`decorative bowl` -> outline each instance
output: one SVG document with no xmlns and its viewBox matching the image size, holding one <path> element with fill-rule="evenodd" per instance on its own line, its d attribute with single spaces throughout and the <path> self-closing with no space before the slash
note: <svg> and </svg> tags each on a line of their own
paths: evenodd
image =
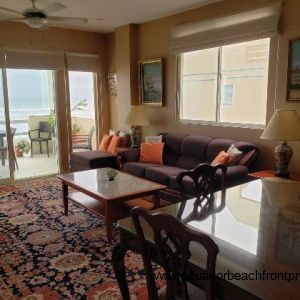
<svg viewBox="0 0 300 300">
<path fill-rule="evenodd" d="M 117 175 L 119 173 L 115 170 L 111 169 L 106 172 L 106 173 L 108 181 L 113 181 Z"/>
</svg>

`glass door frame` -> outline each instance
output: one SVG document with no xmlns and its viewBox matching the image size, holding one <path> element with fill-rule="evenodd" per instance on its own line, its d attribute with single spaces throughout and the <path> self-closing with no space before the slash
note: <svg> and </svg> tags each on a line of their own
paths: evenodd
<svg viewBox="0 0 300 300">
<path fill-rule="evenodd" d="M 10 126 L 11 122 L 10 122 L 9 101 L 8 93 L 7 78 L 7 73 L 5 68 L 1 68 L 2 78 L 2 91 L 3 95 L 4 115 L 4 119 L 6 131 L 6 138 L 7 146 L 8 164 L 9 172 L 10 176 L 8 178 L 0 179 L 0 185 L 3 181 L 3 183 L 10 183 L 14 181 L 14 177 L 15 165 L 13 157 L 14 157 L 14 150 L 13 139 L 11 133 Z"/>
</svg>

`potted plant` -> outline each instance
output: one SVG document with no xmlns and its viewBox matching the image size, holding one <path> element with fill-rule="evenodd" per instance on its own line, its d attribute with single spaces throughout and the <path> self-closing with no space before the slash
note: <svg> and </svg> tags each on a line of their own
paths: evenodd
<svg viewBox="0 0 300 300">
<path fill-rule="evenodd" d="M 30 143 L 28 141 L 24 140 L 23 140 L 19 142 L 18 142 L 16 146 L 16 156 L 19 157 L 23 157 L 23 153 L 28 154 L 31 148 Z"/>
</svg>

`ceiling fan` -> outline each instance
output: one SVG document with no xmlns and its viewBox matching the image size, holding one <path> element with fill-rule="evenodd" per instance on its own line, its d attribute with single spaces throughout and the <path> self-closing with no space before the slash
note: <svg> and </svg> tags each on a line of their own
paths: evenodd
<svg viewBox="0 0 300 300">
<path fill-rule="evenodd" d="M 0 7 L 0 10 L 6 11 L 8 12 L 17 14 L 23 16 L 20 18 L 2 19 L 1 21 L 22 21 L 26 23 L 29 27 L 37 29 L 41 29 L 47 25 L 47 26 L 53 22 L 68 22 L 83 23 L 87 23 L 88 19 L 84 18 L 59 17 L 57 16 L 50 16 L 48 15 L 66 8 L 65 5 L 57 2 L 50 5 L 43 9 L 36 8 L 36 0 L 29 0 L 32 2 L 32 6 L 30 8 L 26 9 L 22 12 L 16 11 L 8 8 Z"/>
</svg>

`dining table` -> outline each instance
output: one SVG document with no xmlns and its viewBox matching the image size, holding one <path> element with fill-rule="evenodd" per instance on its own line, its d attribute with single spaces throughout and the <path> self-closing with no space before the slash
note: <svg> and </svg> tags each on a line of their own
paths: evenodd
<svg viewBox="0 0 300 300">
<path fill-rule="evenodd" d="M 208 235 L 215 241 L 219 248 L 219 252 L 217 256 L 215 276 L 216 299 L 281 299 L 300 299 L 300 182 L 272 176 L 266 178 L 253 180 L 249 182 L 229 188 L 225 192 L 217 191 L 209 201 L 199 202 L 199 198 L 193 198 L 174 204 L 156 209 L 155 212 L 165 212 L 175 217 L 182 223 L 194 230 Z M 112 257 L 115 274 L 123 299 L 131 299 L 126 278 L 126 269 L 124 263 L 124 256 L 129 250 L 141 253 L 140 243 L 132 221 L 129 217 L 119 221 L 118 226 L 120 233 L 120 239 L 113 249 Z M 191 244 L 190 248 L 191 254 L 186 271 L 194 274 L 201 274 L 205 261 L 205 256 L 202 249 Z M 147 243 L 147 251 L 154 262 L 159 263 L 157 252 L 150 227 L 145 222 L 141 222 Z M 191 283 L 201 288 L 201 281 L 198 276 L 187 278 Z"/>
<path fill-rule="evenodd" d="M 3 151 L 1 151 L 1 149 L 5 148 L 4 147 L 4 139 L 6 136 L 6 131 L 4 130 L 0 130 L 0 156 L 2 166 L 5 166 L 5 152 Z"/>
</svg>

